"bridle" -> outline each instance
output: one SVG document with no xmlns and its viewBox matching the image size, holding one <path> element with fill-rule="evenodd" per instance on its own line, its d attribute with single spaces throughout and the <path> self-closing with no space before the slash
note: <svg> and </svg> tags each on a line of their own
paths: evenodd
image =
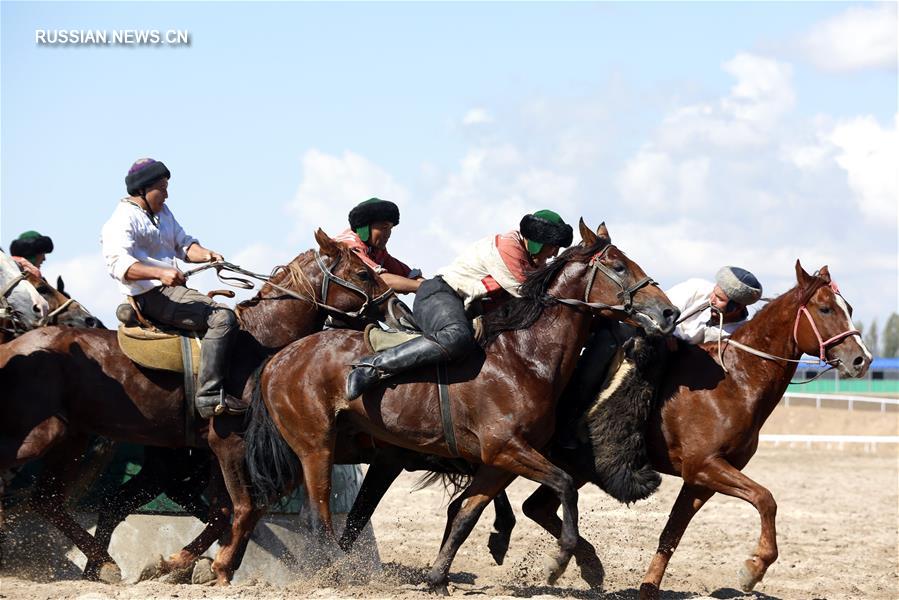
<svg viewBox="0 0 899 600">
<path fill-rule="evenodd" d="M 807 301 L 797 308 L 792 334 L 794 343 L 798 346 L 798 328 L 803 316 L 807 318 L 818 343 L 818 360 L 791 359 L 777 356 L 751 347 L 728 338 L 722 340 L 723 326 L 723 313 L 719 311 L 719 322 L 718 349 L 719 363 L 726 373 L 728 372 L 723 360 L 723 350 L 722 343 L 726 346 L 733 346 L 756 356 L 770 360 L 801 364 L 807 364 L 819 366 L 823 364 L 828 367 L 810 379 L 799 382 L 790 382 L 796 384 L 804 384 L 813 381 L 841 363 L 840 359 L 826 359 L 826 352 L 829 347 L 836 345 L 848 337 L 862 335 L 858 329 L 851 328 L 826 340 L 821 335 L 807 307 Z M 829 286 L 836 295 L 842 296 L 835 282 L 829 282 Z"/>
<path fill-rule="evenodd" d="M 184 272 L 186 277 L 208 269 L 215 269 L 218 279 L 228 285 L 244 289 L 253 289 L 254 283 L 238 277 L 223 275 L 222 271 L 238 273 L 260 281 L 288 296 L 314 305 L 334 317 L 346 319 L 358 319 L 364 317 L 368 311 L 388 300 L 395 292 L 390 288 L 373 299 L 366 290 L 352 282 L 335 275 L 333 270 L 340 262 L 339 255 L 330 267 L 325 263 L 319 251 L 315 250 L 314 255 L 315 261 L 323 276 L 321 288 L 321 301 L 277 284 L 271 280 L 281 271 L 289 268 L 285 265 L 276 266 L 269 276 L 253 272 L 226 261 L 215 261 Z M 365 299 L 362 306 L 354 311 L 345 311 L 327 303 L 331 282 L 360 295 Z"/>
<path fill-rule="evenodd" d="M 584 300 L 561 298 L 548 295 L 551 299 L 564 305 L 576 308 L 585 308 L 591 311 L 600 312 L 605 310 L 625 313 L 628 316 L 633 316 L 639 312 L 633 308 L 634 295 L 642 288 L 648 286 L 659 286 L 652 278 L 646 276 L 627 287 L 626 283 L 618 274 L 601 262 L 613 245 L 608 243 L 604 248 L 592 256 L 588 264 L 590 270 L 587 276 L 587 282 L 584 294 Z M 613 305 L 597 302 L 590 302 L 589 299 L 598 273 L 602 273 L 620 288 L 617 294 L 620 304 Z"/>
</svg>

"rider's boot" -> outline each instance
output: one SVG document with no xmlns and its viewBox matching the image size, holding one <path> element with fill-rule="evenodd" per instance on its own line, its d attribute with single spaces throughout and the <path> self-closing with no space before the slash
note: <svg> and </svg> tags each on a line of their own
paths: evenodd
<svg viewBox="0 0 899 600">
<path fill-rule="evenodd" d="M 204 339 L 201 343 L 201 357 L 198 378 L 198 390 L 196 398 L 196 408 L 201 417 L 206 418 L 223 414 L 240 414 L 245 412 L 248 407 L 242 400 L 226 393 L 224 387 L 224 375 L 230 348 L 231 335 L 212 339 Z"/>
<path fill-rule="evenodd" d="M 360 396 L 380 382 L 393 376 L 417 367 L 436 364 L 449 358 L 446 352 L 437 342 L 422 336 L 379 353 L 361 358 L 353 367 L 347 378 L 346 389 L 346 400 L 352 400 Z"/>
</svg>

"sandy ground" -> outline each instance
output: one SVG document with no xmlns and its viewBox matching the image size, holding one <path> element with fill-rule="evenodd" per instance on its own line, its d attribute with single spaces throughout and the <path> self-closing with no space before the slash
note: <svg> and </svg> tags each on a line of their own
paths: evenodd
<svg viewBox="0 0 899 600">
<path fill-rule="evenodd" d="M 740 500 L 715 496 L 696 517 L 672 560 L 663 584 L 663 599 L 697 598 L 899 598 L 899 456 L 895 445 L 879 447 L 879 451 L 762 447 L 745 472 L 771 490 L 778 502 L 778 534 L 780 557 L 752 595 L 738 592 L 737 570 L 753 548 L 760 528 L 756 511 Z M 555 541 L 520 513 L 520 505 L 536 485 L 518 480 L 508 490 L 519 521 L 505 565 L 495 566 L 486 548 L 493 515 L 490 507 L 456 558 L 451 573 L 450 591 L 453 596 L 555 598 L 634 598 L 681 480 L 667 477 L 656 495 L 629 508 L 619 504 L 592 487 L 582 490 L 579 503 L 581 533 L 597 548 L 607 573 L 602 590 L 588 587 L 574 562 L 554 587 L 546 586 L 541 577 L 543 555 Z M 224 589 L 153 582 L 115 586 L 77 581 L 38 583 L 15 577 L 0 576 L 0 598 L 48 599 L 153 598 L 376 598 L 429 598 L 421 578 L 436 554 L 444 525 L 446 498 L 438 487 L 412 492 L 417 477 L 405 474 L 389 492 L 373 521 L 384 569 L 373 573 L 347 560 L 326 576 L 303 577 L 286 584 L 254 581 Z M 896 433 L 896 415 L 850 415 L 843 411 L 778 410 L 766 433 L 796 433 L 796 424 L 816 419 L 815 433 L 864 433 L 884 435 Z"/>
</svg>

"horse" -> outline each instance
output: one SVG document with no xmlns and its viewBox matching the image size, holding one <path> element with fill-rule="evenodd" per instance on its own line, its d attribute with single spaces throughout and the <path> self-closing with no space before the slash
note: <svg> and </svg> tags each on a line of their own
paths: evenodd
<svg viewBox="0 0 899 600">
<path fill-rule="evenodd" d="M 32 507 L 58 528 L 88 557 L 85 577 L 111 582 L 121 580 L 120 570 L 105 548 L 70 516 L 63 505 L 66 479 L 88 436 L 101 435 L 113 440 L 173 448 L 196 446 L 211 448 L 221 468 L 213 473 L 214 492 L 205 530 L 190 544 L 162 564 L 163 571 L 190 568 L 199 556 L 197 549 L 208 547 L 226 529 L 232 510 L 220 488 L 238 488 L 249 483 L 242 480 L 244 416 L 222 416 L 207 420 L 194 420 L 193 410 L 186 411 L 182 375 L 138 367 L 120 351 L 114 331 L 46 327 L 28 333 L 0 347 L 0 386 L 5 396 L 0 408 L 0 471 L 46 455 L 47 464 L 32 495 Z M 239 304 L 236 309 L 241 328 L 234 346 L 226 387 L 234 396 L 253 388 L 253 374 L 273 352 L 320 328 L 328 313 L 349 320 L 366 317 L 380 309 L 392 292 L 360 258 L 318 230 L 315 237 L 320 249 L 301 254 L 274 275 L 255 297 Z M 241 556 L 221 551 L 211 567 L 220 579 L 228 580 Z M 238 526 L 245 517 L 239 507 L 234 507 L 234 521 Z"/>
<path fill-rule="evenodd" d="M 660 379 L 658 400 L 654 403 L 646 431 L 651 466 L 659 472 L 680 477 L 683 482 L 639 591 L 642 600 L 658 599 L 661 582 L 670 559 L 692 518 L 716 492 L 752 503 L 761 517 L 761 532 L 756 548 L 740 569 L 740 586 L 749 593 L 761 580 L 778 555 L 775 525 L 776 503 L 770 491 L 741 472 L 757 450 L 760 429 L 781 400 L 804 353 L 835 366 L 843 377 L 862 377 L 873 358 L 851 321 L 852 309 L 840 293 L 826 266 L 810 276 L 797 260 L 795 267 L 797 286 L 772 301 L 721 345 L 722 363 L 717 360 L 719 349 L 715 342 L 695 346 L 683 343 L 669 356 Z M 523 503 L 524 514 L 558 538 L 562 525 L 556 514 L 559 505 L 550 486 L 541 486 Z M 588 482 L 598 483 L 594 473 L 571 452 L 555 447 L 551 455 L 581 486 Z M 602 581 L 601 564 L 592 546 L 581 538 L 577 548 L 578 563 L 595 569 L 584 575 L 588 581 Z"/>
<path fill-rule="evenodd" d="M 249 430 L 247 460 L 258 497 L 276 497 L 299 481 L 300 470 L 308 494 L 314 532 L 328 548 L 337 548 L 328 507 L 331 464 L 356 460 L 352 440 L 356 434 L 385 441 L 399 447 L 478 464 L 463 504 L 452 504 L 441 550 L 426 580 L 432 589 L 445 592 L 450 563 L 486 505 L 518 474 L 553 488 L 563 506 L 564 521 L 555 570 L 564 571 L 577 539 L 577 493 L 572 477 L 551 463 L 540 451 L 549 442 L 554 430 L 556 403 L 571 375 L 594 316 L 603 314 L 644 327 L 649 333 L 662 334 L 672 332 L 679 312 L 640 267 L 612 244 L 604 223 L 594 233 L 580 220 L 581 242 L 529 276 L 520 291 L 522 297 L 484 318 L 490 343 L 462 360 L 444 366 L 451 391 L 449 428 L 445 430 L 431 368 L 407 373 L 351 402 L 345 401 L 344 388 L 348 365 L 366 353 L 362 333 L 332 330 L 311 336 L 282 349 L 264 368 L 260 384 L 263 402 L 256 402 Z M 251 527 L 263 511 L 255 504 Z M 317 356 L 315 361 L 303 360 L 303 356 Z"/>
<path fill-rule="evenodd" d="M 46 280 L 31 274 L 21 272 L 17 264 L 6 253 L 0 252 L 0 343 L 6 342 L 34 328 L 50 325 L 93 328 L 104 326 L 101 322 L 76 301 L 72 300 L 64 291 L 64 285 L 60 277 L 57 281 L 57 287 L 53 288 Z"/>
</svg>

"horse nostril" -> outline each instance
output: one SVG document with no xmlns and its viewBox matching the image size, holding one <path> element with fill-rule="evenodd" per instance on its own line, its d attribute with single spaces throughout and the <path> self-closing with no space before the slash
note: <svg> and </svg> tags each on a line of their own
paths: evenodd
<svg viewBox="0 0 899 600">
<path fill-rule="evenodd" d="M 91 317 L 86 317 L 85 322 L 86 326 L 90 328 L 95 328 L 97 324 L 97 322 L 95 318 Z"/>
<path fill-rule="evenodd" d="M 853 364 L 854 366 L 859 367 L 863 365 L 865 360 L 863 356 L 858 356 L 854 359 Z"/>
<path fill-rule="evenodd" d="M 663 310 L 662 314 L 666 322 L 671 322 L 676 320 L 679 315 L 679 311 L 676 309 L 669 309 L 671 308 Z"/>
</svg>

